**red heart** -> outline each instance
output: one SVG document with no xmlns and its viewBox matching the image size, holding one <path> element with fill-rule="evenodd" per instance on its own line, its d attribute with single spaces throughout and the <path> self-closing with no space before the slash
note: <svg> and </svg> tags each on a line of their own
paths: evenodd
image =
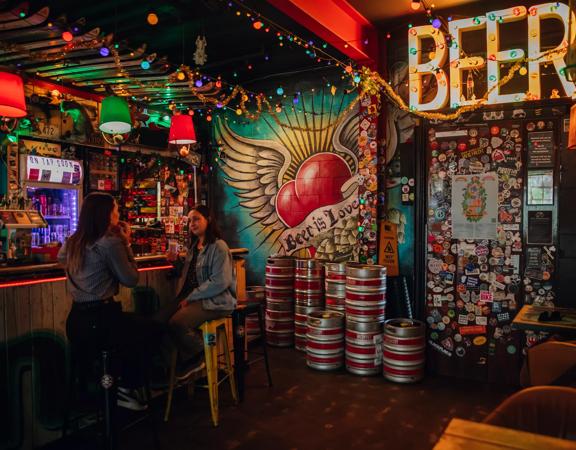
<svg viewBox="0 0 576 450">
<path fill-rule="evenodd" d="M 352 176 L 349 166 L 343 158 L 333 153 L 318 153 L 305 160 L 298 170 L 296 178 L 283 185 L 278 192 L 276 200 L 276 210 L 281 220 L 289 227 L 294 227 L 299 224 L 307 217 L 309 213 L 323 206 L 335 204 L 343 200 L 341 189 L 343 184 Z"/>
</svg>

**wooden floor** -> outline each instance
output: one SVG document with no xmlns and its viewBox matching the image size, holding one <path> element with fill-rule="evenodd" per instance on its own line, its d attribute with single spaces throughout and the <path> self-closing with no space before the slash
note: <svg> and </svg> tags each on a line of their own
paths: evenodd
<svg viewBox="0 0 576 450">
<path fill-rule="evenodd" d="M 156 425 L 162 450 L 235 450 L 288 450 L 385 449 L 389 450 L 432 449 L 453 416 L 479 422 L 503 399 L 512 392 L 512 388 L 498 388 L 444 378 L 428 378 L 417 385 L 398 385 L 387 382 L 382 377 L 372 378 L 358 377 L 345 372 L 325 373 L 311 370 L 306 367 L 303 354 L 292 349 L 272 349 L 271 356 L 274 384 L 272 388 L 266 388 L 263 366 L 258 362 L 249 370 L 245 402 L 234 407 L 226 385 L 222 385 L 220 426 L 216 429 L 211 425 L 207 392 L 200 391 L 190 400 L 186 399 L 183 391 L 176 396 L 170 422 L 164 424 L 161 419 L 162 403 L 156 405 Z M 144 422 L 121 434 L 120 450 L 154 450 L 152 428 L 149 422 Z M 51 448 L 79 450 L 85 448 L 77 442 L 68 446 L 58 445 Z"/>
</svg>

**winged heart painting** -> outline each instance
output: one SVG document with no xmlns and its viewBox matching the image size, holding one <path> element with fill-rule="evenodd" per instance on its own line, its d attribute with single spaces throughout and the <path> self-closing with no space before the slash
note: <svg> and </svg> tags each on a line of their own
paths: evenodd
<svg viewBox="0 0 576 450">
<path fill-rule="evenodd" d="M 358 214 L 358 188 L 359 166 L 358 151 L 359 119 L 357 107 L 348 109 L 352 95 L 344 93 L 338 96 L 318 92 L 300 96 L 298 104 L 293 108 L 284 108 L 277 121 L 268 115 L 262 115 L 257 122 L 246 125 L 236 125 L 230 120 L 219 120 L 216 127 L 217 139 L 223 149 L 220 167 L 221 180 L 225 187 L 228 199 L 225 214 L 234 216 L 238 243 L 263 256 L 278 254 L 314 257 L 336 261 L 355 257 Z"/>
</svg>

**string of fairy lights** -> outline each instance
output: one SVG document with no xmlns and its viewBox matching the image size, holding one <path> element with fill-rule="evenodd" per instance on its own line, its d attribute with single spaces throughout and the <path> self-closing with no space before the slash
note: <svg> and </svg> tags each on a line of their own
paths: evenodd
<svg viewBox="0 0 576 450">
<path fill-rule="evenodd" d="M 281 86 L 276 89 L 279 100 L 274 100 L 273 96 L 247 89 L 240 85 L 226 82 L 220 77 L 211 77 L 185 64 L 177 66 L 165 64 L 164 69 L 172 70 L 164 80 L 146 81 L 133 75 L 125 66 L 121 57 L 118 44 L 112 44 L 109 38 L 75 39 L 70 31 L 63 31 L 62 38 L 66 43 L 59 53 L 29 50 L 22 45 L 0 41 L 0 50 L 22 53 L 33 59 L 55 60 L 65 58 L 70 51 L 80 48 L 98 48 L 101 56 L 112 56 L 118 77 L 125 78 L 125 83 L 118 84 L 117 95 L 131 96 L 130 88 L 170 90 L 175 84 L 185 82 L 190 93 L 201 102 L 204 107 L 211 108 L 206 115 L 206 120 L 212 120 L 212 110 L 231 110 L 251 121 L 256 121 L 265 113 L 272 117 L 275 123 L 284 128 L 300 131 L 310 129 L 283 122 L 279 116 L 284 107 L 281 100 L 288 97 Z M 222 0 L 238 19 L 247 20 L 255 32 L 270 33 L 276 36 L 279 47 L 300 47 L 316 62 L 342 71 L 341 78 L 350 80 L 350 87 L 347 92 L 357 92 L 357 96 L 333 122 L 313 130 L 319 131 L 336 126 L 357 104 L 366 95 L 374 96 L 380 106 L 382 97 L 397 108 L 427 119 L 448 121 L 481 108 L 485 103 L 490 93 L 510 82 L 518 71 L 523 76 L 526 72 L 525 64 L 536 61 L 545 61 L 555 54 L 566 51 L 565 47 L 546 51 L 536 58 L 523 57 L 508 68 L 508 72 L 479 99 L 473 104 L 461 106 L 452 105 L 453 111 L 447 113 L 422 111 L 409 107 L 390 82 L 385 80 L 379 73 L 367 67 L 356 67 L 349 61 L 345 61 L 329 52 L 327 43 L 303 38 L 237 0 Z M 434 5 L 428 7 L 423 1 L 413 1 L 413 6 L 424 7 L 428 21 L 434 29 L 446 29 L 447 20 L 433 13 Z M 145 56 L 140 65 L 143 70 L 149 70 L 154 60 Z M 154 25 L 158 23 L 158 17 L 151 12 L 147 18 L 149 24 Z M 451 34 L 447 33 L 446 43 L 436 45 L 454 45 Z M 171 102 L 168 107 L 175 111 L 177 102 Z M 292 102 L 297 103 L 299 93 L 295 94 Z M 502 21 L 500 17 L 490 17 L 487 19 Z M 335 86 L 331 86 L 330 92 L 335 95 Z M 151 99 L 145 94 L 143 102 Z M 409 33 L 414 28 L 409 24 Z M 488 58 L 494 60 L 494 54 Z M 387 39 L 392 36 L 387 32 Z M 213 84 L 206 86 L 205 82 Z"/>
</svg>

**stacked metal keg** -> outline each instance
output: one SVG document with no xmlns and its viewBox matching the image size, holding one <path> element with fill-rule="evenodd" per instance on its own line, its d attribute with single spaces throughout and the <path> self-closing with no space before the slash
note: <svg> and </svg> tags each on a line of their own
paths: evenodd
<svg viewBox="0 0 576 450">
<path fill-rule="evenodd" d="M 338 312 L 325 310 L 312 312 L 308 315 L 307 324 L 306 347 L 306 355 L 307 365 L 312 368 L 319 370 L 333 370 L 338 369 L 343 366 L 344 358 L 344 315 Z"/>
<path fill-rule="evenodd" d="M 383 370 L 384 376 L 387 380 L 400 383 L 410 383 L 420 381 L 424 376 L 425 354 L 425 327 L 423 322 L 417 320 L 400 318 L 386 321 L 384 327 L 383 356 Z"/>
<path fill-rule="evenodd" d="M 382 356 L 381 352 L 382 334 L 382 327 L 385 317 L 386 295 L 386 267 L 376 265 L 362 265 L 350 262 L 346 267 L 346 298 L 345 302 L 346 322 L 346 367 L 349 372 L 360 375 L 375 375 L 381 373 Z"/>
<path fill-rule="evenodd" d="M 248 286 L 246 289 L 246 302 L 257 303 L 264 303 L 266 299 L 266 290 L 265 286 Z M 260 337 L 260 330 L 258 318 L 258 313 L 253 313 L 246 316 L 246 332 L 247 336 L 252 337 Z"/>
<path fill-rule="evenodd" d="M 338 263 L 325 263 L 325 295 L 326 309 L 341 312 L 345 312 L 346 288 L 346 263 L 342 262 Z"/>
<path fill-rule="evenodd" d="M 266 309 L 265 313 L 266 321 L 266 340 L 269 345 L 281 347 L 289 347 L 293 345 L 294 337 L 294 259 L 287 257 L 268 257 L 266 265 Z"/>
<path fill-rule="evenodd" d="M 322 310 L 324 306 L 324 292 L 323 288 L 324 280 L 324 269 L 322 261 L 313 259 L 297 259 L 295 267 L 295 281 L 294 285 L 295 291 L 295 346 L 297 350 L 306 351 L 306 335 L 307 319 L 308 315 L 314 311 Z"/>
</svg>

